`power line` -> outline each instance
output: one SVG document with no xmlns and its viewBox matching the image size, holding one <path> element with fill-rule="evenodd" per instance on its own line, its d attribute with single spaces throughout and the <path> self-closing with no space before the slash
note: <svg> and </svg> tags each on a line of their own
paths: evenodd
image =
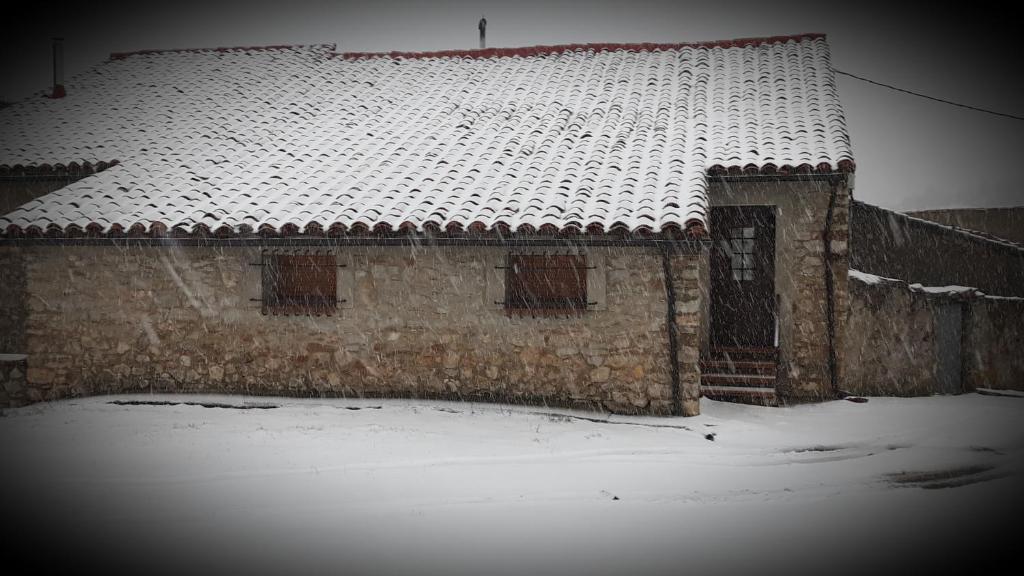
<svg viewBox="0 0 1024 576">
<path fill-rule="evenodd" d="M 860 76 L 839 70 L 834 70 L 836 74 L 847 76 L 872 84 L 908 94 L 943 103 L 959 107 L 1012 119 L 1024 121 L 1024 117 L 1005 113 L 968 105 L 959 103 L 944 99 L 931 96 L 879 82 Z"/>
</svg>

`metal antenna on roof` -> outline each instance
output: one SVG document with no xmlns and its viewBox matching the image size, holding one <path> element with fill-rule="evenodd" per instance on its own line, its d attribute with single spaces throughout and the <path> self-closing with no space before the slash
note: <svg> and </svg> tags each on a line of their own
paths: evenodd
<svg viewBox="0 0 1024 576">
<path fill-rule="evenodd" d="M 65 96 L 65 88 L 63 84 L 63 69 L 64 65 L 63 58 L 63 38 L 55 37 L 52 40 L 53 72 L 53 84 L 51 98 L 61 98 Z"/>
<path fill-rule="evenodd" d="M 480 49 L 486 48 L 486 30 L 487 22 L 486 18 L 482 16 L 478 24 L 479 34 L 479 45 Z"/>
</svg>

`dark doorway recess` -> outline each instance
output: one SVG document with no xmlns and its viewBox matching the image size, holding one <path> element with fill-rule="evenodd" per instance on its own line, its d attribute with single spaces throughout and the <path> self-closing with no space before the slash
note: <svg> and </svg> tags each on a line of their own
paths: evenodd
<svg viewBox="0 0 1024 576">
<path fill-rule="evenodd" d="M 776 302 L 774 282 L 775 216 L 773 206 L 725 206 L 711 208 L 711 234 L 713 242 L 710 265 L 711 283 L 711 344 L 713 348 L 761 347 L 770 348 L 776 346 Z"/>
</svg>

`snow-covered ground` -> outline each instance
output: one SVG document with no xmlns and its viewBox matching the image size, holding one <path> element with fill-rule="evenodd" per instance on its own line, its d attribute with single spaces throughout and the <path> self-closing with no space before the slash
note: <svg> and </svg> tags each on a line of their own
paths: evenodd
<svg viewBox="0 0 1024 576">
<path fill-rule="evenodd" d="M 967 558 L 979 569 L 1016 558 L 1024 473 L 1024 399 L 972 394 L 911 399 L 873 398 L 863 405 L 844 401 L 771 409 L 703 400 L 701 416 L 692 418 L 618 417 L 557 409 L 417 400 L 349 400 L 175 396 L 125 396 L 78 399 L 9 410 L 0 419 L 4 561 L 63 562 L 121 572 L 391 574 L 872 574 L 899 568 L 940 572 Z M 244 409 L 183 404 L 197 402 L 276 407 Z M 180 404 L 112 404 L 127 401 L 162 401 Z"/>
</svg>

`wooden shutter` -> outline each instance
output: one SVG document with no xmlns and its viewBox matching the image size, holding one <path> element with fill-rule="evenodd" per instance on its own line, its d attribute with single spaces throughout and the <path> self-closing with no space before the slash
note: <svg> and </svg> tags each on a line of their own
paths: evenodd
<svg viewBox="0 0 1024 576">
<path fill-rule="evenodd" d="M 314 315 L 331 314 L 337 307 L 337 267 L 334 255 L 308 254 L 272 254 L 264 264 L 264 313 Z"/>
<path fill-rule="evenodd" d="M 578 313 L 587 308 L 587 270 L 585 257 L 577 255 L 509 255 L 506 270 L 506 309 L 521 313 L 552 315 L 571 313 Z"/>
</svg>

